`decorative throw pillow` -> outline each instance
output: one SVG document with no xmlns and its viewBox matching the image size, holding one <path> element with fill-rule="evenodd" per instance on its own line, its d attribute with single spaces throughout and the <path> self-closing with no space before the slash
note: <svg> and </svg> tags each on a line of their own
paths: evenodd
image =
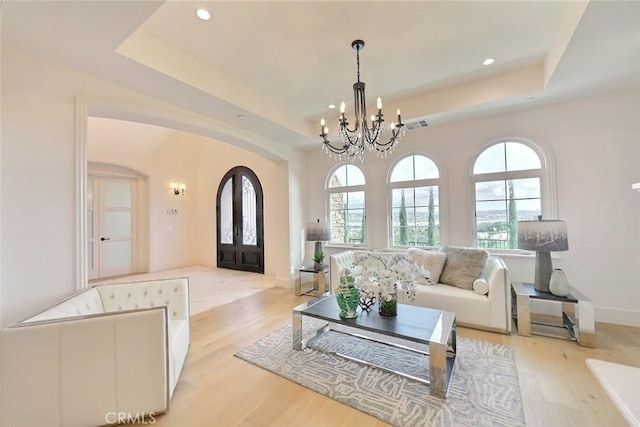
<svg viewBox="0 0 640 427">
<path fill-rule="evenodd" d="M 486 250 L 451 246 L 443 246 L 440 250 L 446 254 L 446 260 L 440 278 L 441 283 L 465 289 L 472 290 L 474 280 L 478 278 L 482 275 L 489 254 Z"/>
<path fill-rule="evenodd" d="M 409 248 L 407 251 L 407 255 L 414 260 L 416 264 L 431 272 L 429 277 L 434 284 L 438 283 L 446 260 L 447 255 L 445 253 L 435 250 L 428 250 L 417 248 Z"/>
<path fill-rule="evenodd" d="M 385 265 L 383 261 L 377 258 L 373 257 L 367 257 L 355 265 L 358 266 L 362 266 L 363 269 L 366 270 L 374 271 L 379 270 L 383 270 L 385 269 Z"/>
<path fill-rule="evenodd" d="M 473 288 L 474 292 L 480 295 L 487 295 L 489 290 L 489 286 L 488 283 L 484 277 L 482 277 L 475 280 L 474 280 L 473 284 Z"/>
</svg>

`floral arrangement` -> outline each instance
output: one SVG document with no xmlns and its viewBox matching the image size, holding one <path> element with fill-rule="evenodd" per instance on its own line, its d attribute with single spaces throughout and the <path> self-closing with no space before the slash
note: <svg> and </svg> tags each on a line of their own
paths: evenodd
<svg viewBox="0 0 640 427">
<path fill-rule="evenodd" d="M 377 290 L 379 297 L 379 302 L 381 306 L 391 302 L 395 304 L 397 300 L 397 286 L 399 282 L 402 286 L 402 290 L 410 301 L 415 301 L 416 288 L 415 287 L 417 281 L 425 282 L 430 282 L 429 275 L 429 271 L 418 265 L 411 258 L 404 254 L 399 253 L 395 254 L 381 254 L 375 251 L 362 254 L 356 259 L 356 263 L 361 263 L 368 258 L 372 258 L 379 261 L 379 262 L 364 270 L 358 279 L 358 288 L 365 290 Z"/>
</svg>

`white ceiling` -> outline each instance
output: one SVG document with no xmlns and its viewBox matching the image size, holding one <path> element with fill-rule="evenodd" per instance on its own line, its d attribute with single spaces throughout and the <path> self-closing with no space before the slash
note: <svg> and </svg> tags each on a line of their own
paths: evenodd
<svg viewBox="0 0 640 427">
<path fill-rule="evenodd" d="M 278 1 L 47 1 L 43 2 L 4 0 L 2 14 L 2 43 L 20 48 L 165 101 L 225 124 L 293 146 L 317 146 L 318 120 L 323 115 L 332 123 L 338 113 L 327 110 L 327 104 L 347 101 L 347 116 L 352 118 L 352 85 L 356 79 L 355 53 L 350 42 L 360 37 L 367 43 L 361 54 L 361 80 L 366 82 L 369 102 L 380 96 L 389 121 L 397 107 L 402 109 L 404 121 L 425 117 L 432 126 L 456 118 L 496 113 L 515 108 L 526 108 L 616 86 L 637 83 L 640 75 L 640 1 Z M 214 17 L 208 22 L 198 20 L 194 13 L 196 7 L 206 7 Z M 488 68 L 480 63 L 488 56 L 496 57 L 496 63 Z"/>
</svg>

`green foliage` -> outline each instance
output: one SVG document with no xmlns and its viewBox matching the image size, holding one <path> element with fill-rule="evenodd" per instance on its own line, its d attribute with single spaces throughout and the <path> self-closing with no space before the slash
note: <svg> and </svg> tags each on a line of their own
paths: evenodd
<svg viewBox="0 0 640 427">
<path fill-rule="evenodd" d="M 313 261 L 317 263 L 322 263 L 325 257 L 326 256 L 322 253 L 324 252 L 315 252 L 313 257 Z"/>
<path fill-rule="evenodd" d="M 433 187 L 429 187 L 429 193 L 428 216 L 427 244 L 429 246 L 435 246 L 437 245 L 435 233 L 436 233 L 435 216 L 434 198 L 433 191 Z"/>
<path fill-rule="evenodd" d="M 399 240 L 398 245 L 408 245 L 408 228 L 406 207 L 405 200 L 405 196 L 404 189 L 402 189 L 401 194 L 401 203 L 399 217 L 400 229 Z"/>
<path fill-rule="evenodd" d="M 508 206 L 508 222 L 509 228 L 508 232 L 509 242 L 509 248 L 513 249 L 517 249 L 517 211 L 515 198 L 514 194 L 514 190 L 513 181 L 509 181 L 508 184 L 509 195 Z"/>
</svg>

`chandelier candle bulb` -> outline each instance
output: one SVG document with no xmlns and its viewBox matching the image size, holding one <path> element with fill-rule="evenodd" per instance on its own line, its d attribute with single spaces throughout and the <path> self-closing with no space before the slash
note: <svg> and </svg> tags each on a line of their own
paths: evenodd
<svg viewBox="0 0 640 427">
<path fill-rule="evenodd" d="M 378 97 L 377 100 L 377 106 L 378 110 L 381 110 L 382 108 L 382 102 L 380 97 Z"/>
</svg>

